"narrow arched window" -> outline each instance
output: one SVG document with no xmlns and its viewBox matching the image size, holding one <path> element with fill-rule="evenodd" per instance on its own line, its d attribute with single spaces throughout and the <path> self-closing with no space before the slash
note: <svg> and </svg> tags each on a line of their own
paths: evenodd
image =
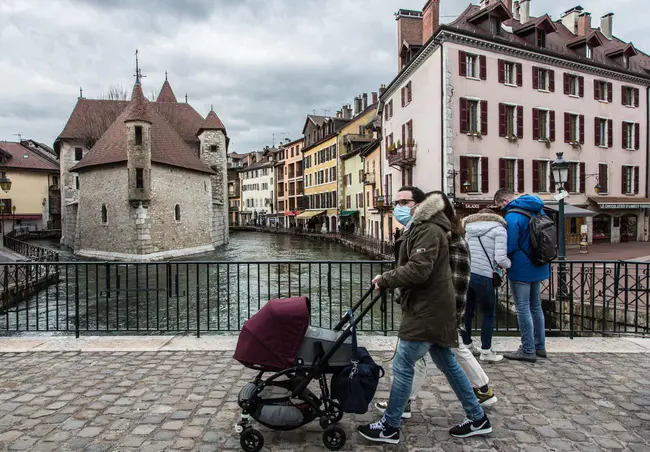
<svg viewBox="0 0 650 452">
<path fill-rule="evenodd" d="M 181 209 L 179 204 L 176 204 L 175 207 L 175 221 L 181 222 Z"/>
<path fill-rule="evenodd" d="M 103 204 L 101 208 L 101 218 L 102 224 L 107 224 L 107 209 L 106 205 Z"/>
</svg>

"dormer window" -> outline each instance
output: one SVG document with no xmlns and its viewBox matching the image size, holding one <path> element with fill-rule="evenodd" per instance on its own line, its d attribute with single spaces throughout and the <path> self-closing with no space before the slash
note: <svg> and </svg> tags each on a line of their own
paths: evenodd
<svg viewBox="0 0 650 452">
<path fill-rule="evenodd" d="M 143 137 L 143 130 L 142 126 L 135 126 L 135 144 L 136 146 L 140 146 L 142 145 Z"/>
<path fill-rule="evenodd" d="M 546 48 L 546 38 L 547 34 L 545 30 L 539 29 L 537 31 L 537 46 L 541 48 Z"/>
<path fill-rule="evenodd" d="M 625 69 L 629 69 L 629 57 L 625 54 L 623 54 L 622 57 L 622 64 Z"/>
<path fill-rule="evenodd" d="M 501 26 L 501 22 L 498 18 L 494 17 L 492 17 L 489 22 L 490 26 L 490 32 L 494 35 L 498 35 L 500 34 Z"/>
<path fill-rule="evenodd" d="M 591 59 L 593 58 L 593 50 L 591 46 L 592 45 L 587 44 L 585 47 L 585 54 L 586 58 Z"/>
</svg>

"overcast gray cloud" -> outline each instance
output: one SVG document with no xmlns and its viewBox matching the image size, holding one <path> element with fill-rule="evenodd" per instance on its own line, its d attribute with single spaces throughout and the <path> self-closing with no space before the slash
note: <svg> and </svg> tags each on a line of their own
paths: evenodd
<svg viewBox="0 0 650 452">
<path fill-rule="evenodd" d="M 0 140 L 16 140 L 15 133 L 51 144 L 64 126 L 75 103 L 81 85 L 85 97 L 98 98 L 112 85 L 120 85 L 130 91 L 134 78 L 134 51 L 139 49 L 145 95 L 157 93 L 168 70 L 170 83 L 180 101 L 187 93 L 190 103 L 204 116 L 213 104 L 231 136 L 231 150 L 246 152 L 271 143 L 273 133 L 277 143 L 283 135 L 298 138 L 307 113 L 329 111 L 330 115 L 361 92 L 376 91 L 381 83 L 389 83 L 396 73 L 396 27 L 393 14 L 400 8 L 420 9 L 425 0 L 99 0 L 0 0 Z M 618 0 L 615 7 L 615 33 L 643 50 L 650 50 L 650 38 L 644 35 L 644 20 L 650 8 L 638 0 Z M 560 0 L 532 0 L 532 13 L 538 15 L 548 12 L 555 18 L 574 5 Z M 465 1 L 441 0 L 442 22 L 448 22 L 468 5 Z M 593 14 L 595 26 L 600 16 L 611 11 L 615 3 L 608 0 L 592 0 L 582 5 Z"/>
</svg>

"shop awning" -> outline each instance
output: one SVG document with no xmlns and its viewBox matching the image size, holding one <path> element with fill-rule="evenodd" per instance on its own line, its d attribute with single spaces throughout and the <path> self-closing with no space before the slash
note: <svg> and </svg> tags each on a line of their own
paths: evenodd
<svg viewBox="0 0 650 452">
<path fill-rule="evenodd" d="M 597 215 L 599 213 L 589 210 L 585 209 L 569 204 L 565 204 L 564 209 L 564 217 L 592 217 Z M 544 208 L 551 211 L 555 213 L 559 213 L 559 205 L 546 205 Z"/>
<path fill-rule="evenodd" d="M 344 210 L 340 215 L 341 217 L 345 217 L 352 216 L 359 213 L 359 211 L 357 210 Z"/>
<path fill-rule="evenodd" d="M 595 202 L 600 210 L 623 210 L 646 209 L 650 208 L 650 199 L 641 197 L 591 197 L 589 201 Z"/>
<path fill-rule="evenodd" d="M 284 216 L 287 217 L 293 217 L 300 214 L 298 213 L 300 212 L 287 211 L 289 212 L 284 212 Z"/>
<path fill-rule="evenodd" d="M 10 220 L 38 220 L 42 219 L 42 214 L 19 214 L 5 213 L 1 216 L 3 217 L 5 221 Z"/>
<path fill-rule="evenodd" d="M 326 211 L 306 211 L 295 217 L 298 219 L 309 219 L 317 216 L 326 213 Z"/>
</svg>

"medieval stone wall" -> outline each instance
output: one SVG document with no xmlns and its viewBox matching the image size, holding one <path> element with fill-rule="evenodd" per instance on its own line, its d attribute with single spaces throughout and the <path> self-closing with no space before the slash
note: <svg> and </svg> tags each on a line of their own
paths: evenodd
<svg viewBox="0 0 650 452">
<path fill-rule="evenodd" d="M 211 227 L 212 235 L 212 242 L 215 247 L 228 243 L 229 239 L 228 218 L 227 175 L 227 158 L 226 139 L 225 134 L 221 131 L 208 130 L 203 132 L 200 136 L 201 144 L 200 159 L 216 173 L 210 177 L 211 183 L 212 211 L 212 223 Z M 212 147 L 216 145 L 216 149 Z"/>
<path fill-rule="evenodd" d="M 75 181 L 77 174 L 69 172 L 71 168 L 79 162 L 75 158 L 75 148 L 79 147 L 83 149 L 83 155 L 87 154 L 87 150 L 79 143 L 71 141 L 64 141 L 61 146 L 59 162 L 60 162 L 61 205 L 61 211 L 62 233 L 61 244 L 71 249 L 75 248 L 74 240 L 76 233 L 76 218 L 77 212 L 76 208 L 71 208 L 70 204 L 78 201 L 78 192 Z"/>
</svg>

